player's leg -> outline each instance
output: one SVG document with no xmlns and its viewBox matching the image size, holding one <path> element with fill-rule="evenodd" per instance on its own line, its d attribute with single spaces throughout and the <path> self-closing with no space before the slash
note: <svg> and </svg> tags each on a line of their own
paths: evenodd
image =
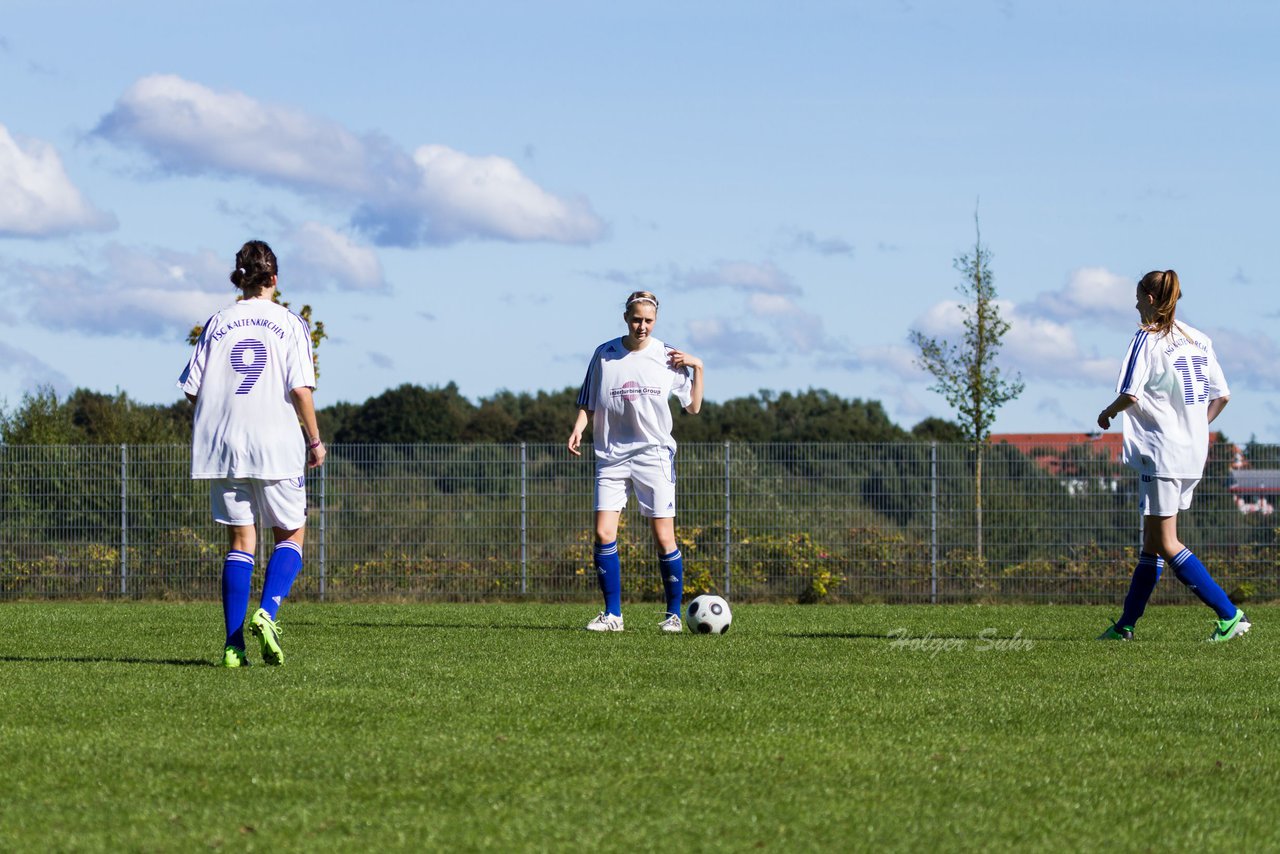
<svg viewBox="0 0 1280 854">
<path fill-rule="evenodd" d="M 677 545 L 674 529 L 674 517 L 659 517 L 651 520 L 654 539 L 658 554 L 658 563 L 663 585 L 666 608 L 664 619 L 660 627 L 665 631 L 678 632 L 682 631 L 681 616 L 683 593 L 683 576 L 684 572 L 682 554 Z"/>
<path fill-rule="evenodd" d="M 266 612 L 272 620 L 276 619 L 283 600 L 289 595 L 292 585 L 303 565 L 303 556 L 304 528 L 288 529 L 276 526 L 273 529 L 275 545 L 267 566 L 260 604 L 260 608 Z"/>
<path fill-rule="evenodd" d="M 1161 478 L 1162 511 L 1168 515 L 1144 517 L 1144 550 L 1162 555 L 1173 569 L 1177 578 L 1217 614 L 1217 626 L 1210 640 L 1228 640 L 1249 630 L 1250 625 L 1242 610 L 1238 609 L 1209 573 L 1198 557 L 1178 539 L 1176 522 L 1178 509 L 1187 509 L 1198 480 L 1182 481 Z"/>
<path fill-rule="evenodd" d="M 221 588 L 225 633 L 223 658 L 221 664 L 228 667 L 246 666 L 244 628 L 249 601 L 256 543 L 252 496 L 242 480 L 221 479 L 210 481 L 210 503 L 214 520 L 226 528 L 228 535 L 228 549 L 224 559 Z"/>
<path fill-rule="evenodd" d="M 621 611 L 621 582 L 620 561 L 617 544 L 617 533 L 620 517 L 620 510 L 596 510 L 595 515 L 595 532 L 593 548 L 593 563 L 604 602 L 604 610 L 588 624 L 587 628 L 594 631 L 621 631 L 623 626 Z"/>
<path fill-rule="evenodd" d="M 1139 481 L 1139 501 L 1144 520 L 1144 546 L 1133 573 L 1130 588 L 1125 598 L 1122 616 L 1099 637 L 1104 640 L 1131 640 L 1137 620 L 1143 615 L 1148 601 L 1163 570 L 1164 562 L 1160 555 L 1145 546 L 1145 526 L 1155 517 L 1150 514 L 1154 507 L 1159 508 L 1156 478 L 1145 474 Z"/>
<path fill-rule="evenodd" d="M 272 525 L 275 545 L 266 570 L 259 608 L 250 620 L 250 632 L 260 640 L 264 662 L 275 665 L 284 664 L 284 655 L 280 642 L 281 629 L 276 621 L 281 603 L 288 596 L 294 581 L 301 569 L 306 513 L 305 482 L 303 478 L 275 481 L 256 481 L 255 485 L 262 509 L 263 518 Z"/>
<path fill-rule="evenodd" d="M 666 612 L 661 627 L 664 631 L 679 632 L 682 628 L 680 621 L 683 593 L 683 559 L 676 540 L 674 527 L 675 505 L 675 484 L 673 455 L 665 450 L 658 453 L 645 455 L 637 462 L 634 471 L 635 490 L 642 515 L 650 519 L 653 536 L 658 556 L 658 567 L 664 590 Z"/>
<path fill-rule="evenodd" d="M 617 543 L 617 535 L 621 512 L 625 506 L 629 495 L 629 464 L 625 463 L 597 466 L 595 484 L 595 508 L 593 550 L 593 563 L 604 602 L 604 610 L 588 623 L 587 628 L 593 631 L 623 631 L 621 611 L 621 574 Z"/>
<path fill-rule="evenodd" d="M 1147 603 L 1162 573 L 1164 562 L 1159 556 L 1144 549 L 1140 555 L 1132 576 L 1130 588 L 1125 598 L 1122 614 L 1119 619 L 1100 636 L 1099 640 L 1132 640 L 1134 629 L 1139 618 L 1143 615 Z"/>
</svg>

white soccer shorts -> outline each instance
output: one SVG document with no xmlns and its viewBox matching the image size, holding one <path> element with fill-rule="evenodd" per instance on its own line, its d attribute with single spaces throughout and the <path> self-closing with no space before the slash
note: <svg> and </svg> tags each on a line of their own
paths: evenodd
<svg viewBox="0 0 1280 854">
<path fill-rule="evenodd" d="M 1140 505 L 1143 516 L 1168 517 L 1175 516 L 1179 510 L 1185 510 L 1190 507 L 1193 495 L 1200 479 L 1167 478 L 1143 474 L 1140 478 L 1139 493 Z"/>
<path fill-rule="evenodd" d="M 652 518 L 669 518 L 675 516 L 675 483 L 674 452 L 664 448 L 650 450 L 621 462 L 597 465 L 595 487 L 595 510 L 622 511 L 625 507 L 631 493 L 637 496 L 642 516 Z"/>
<path fill-rule="evenodd" d="M 288 530 L 304 528 L 306 517 L 305 476 L 274 481 L 249 478 L 226 478 L 210 480 L 210 503 L 215 522 L 226 525 L 237 526 L 254 525 L 259 516 L 266 524 Z"/>
</svg>

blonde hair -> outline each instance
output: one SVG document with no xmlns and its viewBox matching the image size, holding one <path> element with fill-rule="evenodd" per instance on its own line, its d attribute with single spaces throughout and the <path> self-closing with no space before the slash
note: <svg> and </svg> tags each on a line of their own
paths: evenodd
<svg viewBox="0 0 1280 854">
<path fill-rule="evenodd" d="M 633 304 L 640 302 L 646 302 L 652 304 L 656 312 L 659 305 L 658 299 L 653 293 L 646 291 L 635 291 L 628 296 L 624 308 L 624 312 L 629 312 Z"/>
<path fill-rule="evenodd" d="M 1153 320 L 1143 325 L 1145 329 L 1158 333 L 1162 336 L 1167 335 L 1172 331 L 1175 321 L 1176 306 L 1181 294 L 1179 278 L 1174 270 L 1150 271 L 1139 281 L 1139 289 L 1152 299 L 1152 305 L 1155 316 Z"/>
</svg>

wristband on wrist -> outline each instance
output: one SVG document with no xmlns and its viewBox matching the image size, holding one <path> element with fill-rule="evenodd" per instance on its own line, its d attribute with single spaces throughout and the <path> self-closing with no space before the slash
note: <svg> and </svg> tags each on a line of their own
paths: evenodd
<svg viewBox="0 0 1280 854">
<path fill-rule="evenodd" d="M 308 449 L 313 449 L 323 444 L 321 439 L 317 438 L 313 441 L 307 444 Z"/>
</svg>

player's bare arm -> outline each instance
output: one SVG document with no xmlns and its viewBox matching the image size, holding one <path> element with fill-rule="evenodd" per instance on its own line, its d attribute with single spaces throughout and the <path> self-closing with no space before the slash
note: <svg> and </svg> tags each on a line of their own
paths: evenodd
<svg viewBox="0 0 1280 854">
<path fill-rule="evenodd" d="M 291 397 L 294 408 L 302 425 L 308 448 L 308 467 L 317 467 L 322 465 L 327 454 L 326 448 L 320 438 L 318 424 L 315 412 L 312 389 L 304 386 L 291 390 Z"/>
<path fill-rule="evenodd" d="M 1209 423 L 1212 423 L 1225 407 L 1229 401 L 1229 396 L 1225 396 L 1208 401 L 1207 409 L 1207 415 Z"/>
<path fill-rule="evenodd" d="M 1104 430 L 1109 428 L 1112 420 L 1116 418 L 1120 413 L 1137 403 L 1137 397 L 1122 393 L 1117 395 L 1116 399 L 1099 414 L 1097 421 L 1098 425 Z"/>
<path fill-rule="evenodd" d="M 567 444 L 569 451 L 576 456 L 580 456 L 580 447 L 582 435 L 589 421 L 589 411 L 585 409 L 579 409 L 574 426 L 570 435 Z"/>
<path fill-rule="evenodd" d="M 673 368 L 689 368 L 692 372 L 691 403 L 684 409 L 691 414 L 697 414 L 700 410 L 703 399 L 704 384 L 703 379 L 703 364 L 702 360 L 690 354 L 671 348 L 668 355 L 668 364 Z"/>
</svg>

